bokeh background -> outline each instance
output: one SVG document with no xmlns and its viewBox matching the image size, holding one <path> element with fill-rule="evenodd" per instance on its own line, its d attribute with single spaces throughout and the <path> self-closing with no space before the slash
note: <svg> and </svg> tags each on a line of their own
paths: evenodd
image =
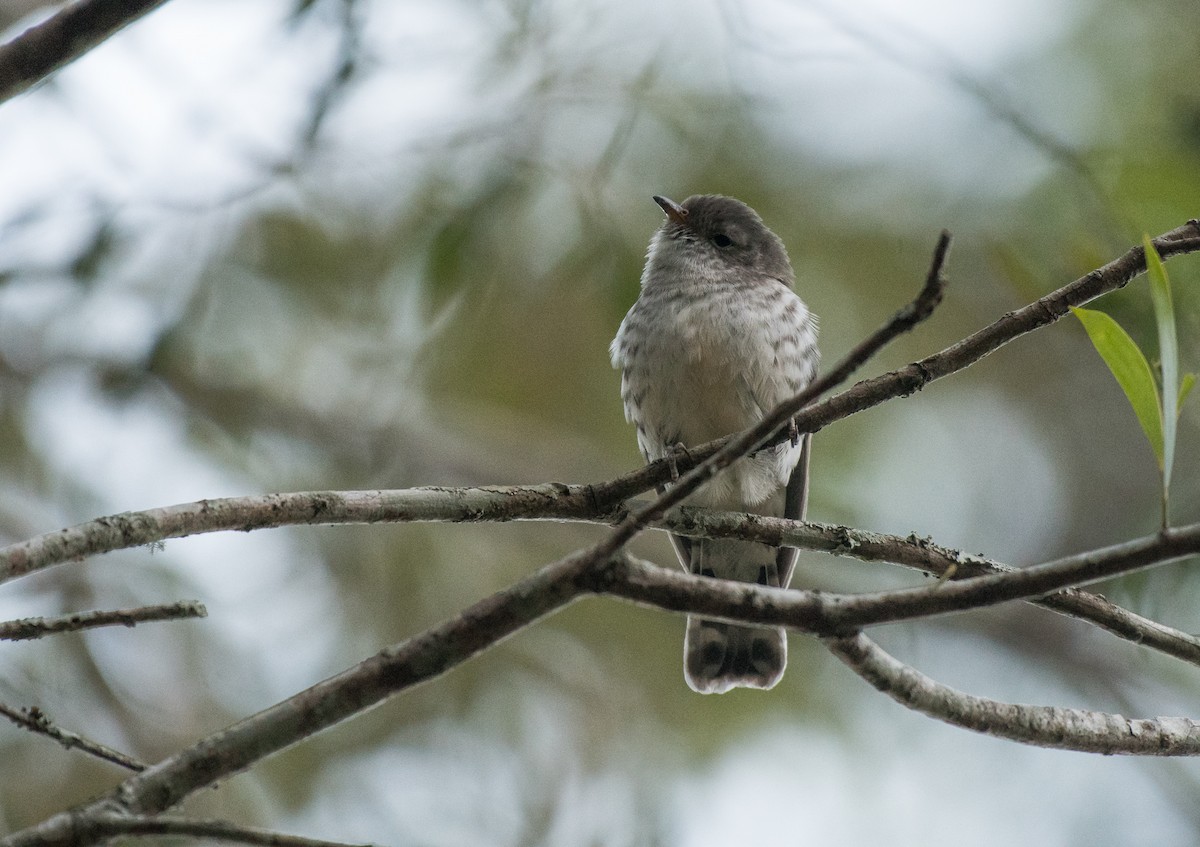
<svg viewBox="0 0 1200 847">
<path fill-rule="evenodd" d="M 662 215 L 649 196 L 723 191 L 751 203 L 789 246 L 802 295 L 820 317 L 825 361 L 833 361 L 916 292 L 940 229 L 955 233 L 949 298 L 933 320 L 871 362 L 874 373 L 927 354 L 1200 212 L 1200 25 L 1193 0 L 697 1 L 175 0 L 0 110 L 0 543 L 107 514 L 217 496 L 288 490 L 604 480 L 639 464 L 605 348 L 634 296 L 646 242 Z M 937 724 L 886 701 L 808 639 L 793 637 L 791 667 L 777 690 L 698 697 L 681 680 L 682 618 L 598 599 L 570 607 L 440 679 L 280 755 L 189 802 L 187 811 L 329 838 L 423 845 L 1164 844 L 1200 838 L 1200 770 L 1194 762 L 1116 759 L 1024 748 Z M 527 525 L 310 528 L 192 538 L 63 566 L 0 588 L 4 618 L 200 598 L 210 618 L 0 645 L 0 702 L 41 708 L 58 722 L 152 762 L 441 619 L 598 535 L 595 526 Z M 820 432 L 815 443 L 812 519 L 909 534 L 1023 565 L 1154 531 L 1157 469 L 1132 413 L 1078 325 L 1067 319 L 954 377 Z M 874 632 L 889 650 L 945 682 L 987 697 L 1151 715 L 1200 715 L 1198 671 L 1040 611 L 1014 606 Z M 13 831 L 116 784 L 122 773 L 0 724 L 0 831 Z M 1195 580 L 1185 563 L 1102 585 L 1109 597 L 1187 631 L 1200 630 Z M 908 572 L 815 554 L 804 556 L 797 584 L 848 591 L 914 583 Z M 1172 261 L 1185 367 L 1200 365 L 1200 261 Z M 1196 401 L 1184 410 L 1173 499 L 1179 524 L 1200 513 Z M 1100 301 L 1154 355 L 1153 321 L 1144 282 Z M 10 37 L 48 11 L 37 3 L 0 3 Z M 665 539 L 648 536 L 638 552 L 670 565 Z"/>
</svg>

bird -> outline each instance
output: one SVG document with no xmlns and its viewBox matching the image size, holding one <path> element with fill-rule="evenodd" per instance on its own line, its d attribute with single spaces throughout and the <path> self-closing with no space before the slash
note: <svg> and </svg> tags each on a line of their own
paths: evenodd
<svg viewBox="0 0 1200 847">
<path fill-rule="evenodd" d="M 680 456 L 678 451 L 751 428 L 781 402 L 801 392 L 815 378 L 819 363 L 816 318 L 794 290 L 794 275 L 785 246 L 752 208 L 731 196 L 696 194 L 679 203 L 654 195 L 666 217 L 649 242 L 638 298 L 622 321 L 609 350 L 613 367 L 621 373 L 621 393 L 626 419 L 635 426 L 639 449 L 647 462 Z M 735 687 L 770 689 L 782 678 L 787 659 L 786 635 L 783 628 L 732 624 L 688 616 L 684 645 L 684 677 L 696 693 L 723 693 Z M 806 509 L 810 434 L 803 434 L 739 459 L 684 500 L 687 505 L 801 519 Z M 695 575 L 787 588 L 798 551 L 740 540 L 670 537 L 681 567 Z"/>
</svg>

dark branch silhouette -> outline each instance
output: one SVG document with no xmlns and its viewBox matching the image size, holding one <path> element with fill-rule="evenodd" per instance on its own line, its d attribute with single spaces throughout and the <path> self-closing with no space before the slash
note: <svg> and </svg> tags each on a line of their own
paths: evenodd
<svg viewBox="0 0 1200 847">
<path fill-rule="evenodd" d="M 78 0 L 69 4 L 46 20 L 0 46 L 0 104 L 27 90 L 54 72 L 83 55 L 124 27 L 163 4 L 167 0 Z"/>
</svg>

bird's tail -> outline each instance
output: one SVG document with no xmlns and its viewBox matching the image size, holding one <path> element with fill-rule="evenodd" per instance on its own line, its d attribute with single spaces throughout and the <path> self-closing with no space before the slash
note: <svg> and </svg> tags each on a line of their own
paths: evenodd
<svg viewBox="0 0 1200 847">
<path fill-rule="evenodd" d="M 691 688 L 700 693 L 722 693 L 734 687 L 769 689 L 776 685 L 783 675 L 787 660 L 786 632 L 783 628 L 730 624 L 688 616 L 685 640 L 685 678 Z M 784 588 L 790 583 L 798 552 L 795 548 L 774 548 L 767 545 L 731 539 L 692 539 L 672 535 L 671 539 L 681 564 L 690 573 Z M 808 475 L 811 435 L 804 434 L 798 463 L 791 473 L 785 490 L 749 510 L 764 515 L 782 515 L 787 519 L 804 520 L 808 496 Z M 745 508 L 743 503 L 719 503 L 724 508 Z"/>
<path fill-rule="evenodd" d="M 770 689 L 779 681 L 785 670 L 787 658 L 786 634 L 782 628 L 738 625 L 688 616 L 685 640 L 685 678 L 691 688 L 700 693 L 722 693 L 736 687 Z M 691 571 L 698 574 L 780 587 L 781 581 L 777 560 L 777 550 L 762 544 L 730 540 L 695 539 L 690 544 Z"/>
<path fill-rule="evenodd" d="M 782 678 L 787 662 L 787 646 L 785 632 L 780 628 L 743 626 L 688 616 L 685 640 L 685 678 L 691 689 L 704 694 L 723 693 L 734 687 L 770 689 Z"/>
</svg>

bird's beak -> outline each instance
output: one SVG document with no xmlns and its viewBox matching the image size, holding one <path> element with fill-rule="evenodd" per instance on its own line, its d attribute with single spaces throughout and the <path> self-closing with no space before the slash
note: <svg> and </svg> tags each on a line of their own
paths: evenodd
<svg viewBox="0 0 1200 847">
<path fill-rule="evenodd" d="M 686 225 L 688 212 L 682 206 L 671 200 L 661 196 L 655 195 L 652 199 L 661 207 L 670 220 L 679 225 Z"/>
</svg>

